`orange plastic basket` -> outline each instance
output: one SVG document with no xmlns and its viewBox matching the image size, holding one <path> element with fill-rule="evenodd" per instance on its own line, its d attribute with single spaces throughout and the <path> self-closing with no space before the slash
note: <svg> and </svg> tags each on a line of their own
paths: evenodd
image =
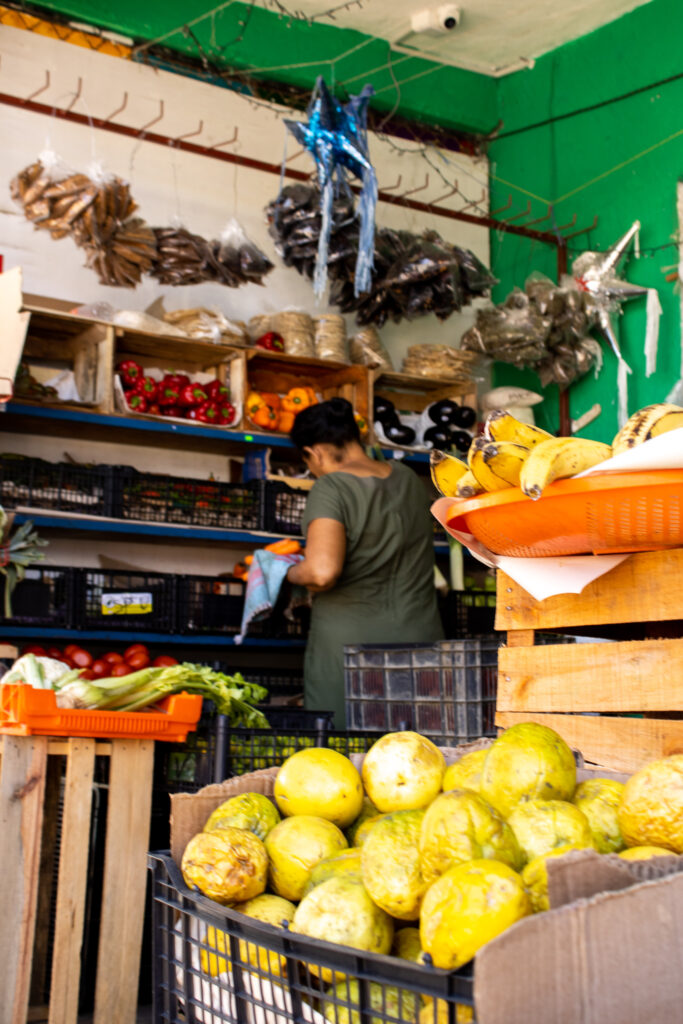
<svg viewBox="0 0 683 1024">
<path fill-rule="evenodd" d="M 172 742 L 184 742 L 188 732 L 194 730 L 201 714 L 202 696 L 183 693 L 169 696 L 149 711 L 130 712 L 107 710 L 65 709 L 57 707 L 55 691 L 41 690 L 21 683 L 0 685 L 0 733 L 22 736 L 35 735 L 62 736 L 117 739 L 121 738 L 150 739 Z"/>
<path fill-rule="evenodd" d="M 455 500 L 449 512 L 448 527 L 470 533 L 495 554 L 522 557 L 541 557 L 591 553 L 598 554 L 646 551 L 683 546 L 683 469 L 595 474 L 587 477 L 563 480 L 548 486 L 539 500 L 531 500 L 518 488 L 511 488 L 470 499 Z"/>
</svg>

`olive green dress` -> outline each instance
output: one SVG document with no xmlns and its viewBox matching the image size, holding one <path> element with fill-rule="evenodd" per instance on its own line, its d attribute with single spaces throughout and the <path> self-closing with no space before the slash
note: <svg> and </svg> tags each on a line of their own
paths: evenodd
<svg viewBox="0 0 683 1024">
<path fill-rule="evenodd" d="M 348 541 L 343 571 L 333 589 L 315 595 L 304 667 L 305 707 L 335 711 L 335 728 L 345 728 L 343 645 L 362 643 L 433 642 L 443 637 L 434 588 L 434 523 L 429 511 L 430 497 L 412 469 L 393 462 L 388 478 L 360 477 L 344 472 L 334 472 L 319 479 L 310 491 L 303 520 L 303 531 L 316 518 L 330 518 L 343 523 Z"/>
</svg>

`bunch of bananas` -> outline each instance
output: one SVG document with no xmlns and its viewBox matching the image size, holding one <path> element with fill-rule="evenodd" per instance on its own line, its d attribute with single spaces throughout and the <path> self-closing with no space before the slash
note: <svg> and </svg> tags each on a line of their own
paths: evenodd
<svg viewBox="0 0 683 1024">
<path fill-rule="evenodd" d="M 495 410 L 486 420 L 483 433 L 472 441 L 466 463 L 449 454 L 434 450 L 429 458 L 432 480 L 441 494 L 448 497 L 469 498 L 485 492 L 491 492 L 519 486 L 525 495 L 537 500 L 548 485 L 556 480 L 571 477 L 635 446 L 671 430 L 683 428 L 683 408 L 669 403 L 659 403 L 641 409 L 630 418 L 614 439 L 612 446 L 588 439 L 573 437 L 555 437 L 537 427 L 519 421 L 505 410 Z"/>
</svg>

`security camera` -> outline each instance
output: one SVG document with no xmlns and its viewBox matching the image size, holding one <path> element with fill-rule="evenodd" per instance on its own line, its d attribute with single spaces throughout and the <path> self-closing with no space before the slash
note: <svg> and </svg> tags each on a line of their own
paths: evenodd
<svg viewBox="0 0 683 1024">
<path fill-rule="evenodd" d="M 437 35 L 451 32 L 459 26 L 461 19 L 461 9 L 456 4 L 447 4 L 436 7 L 424 9 L 411 16 L 411 28 L 414 33 Z"/>
</svg>

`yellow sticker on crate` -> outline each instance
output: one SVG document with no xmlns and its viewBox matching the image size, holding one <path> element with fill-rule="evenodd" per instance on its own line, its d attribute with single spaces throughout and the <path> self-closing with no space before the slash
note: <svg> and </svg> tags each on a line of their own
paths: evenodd
<svg viewBox="0 0 683 1024">
<path fill-rule="evenodd" d="M 125 593 L 112 593 L 102 594 L 101 601 L 101 611 L 103 615 L 145 615 L 153 613 L 153 595 L 148 592 L 129 592 Z"/>
</svg>

